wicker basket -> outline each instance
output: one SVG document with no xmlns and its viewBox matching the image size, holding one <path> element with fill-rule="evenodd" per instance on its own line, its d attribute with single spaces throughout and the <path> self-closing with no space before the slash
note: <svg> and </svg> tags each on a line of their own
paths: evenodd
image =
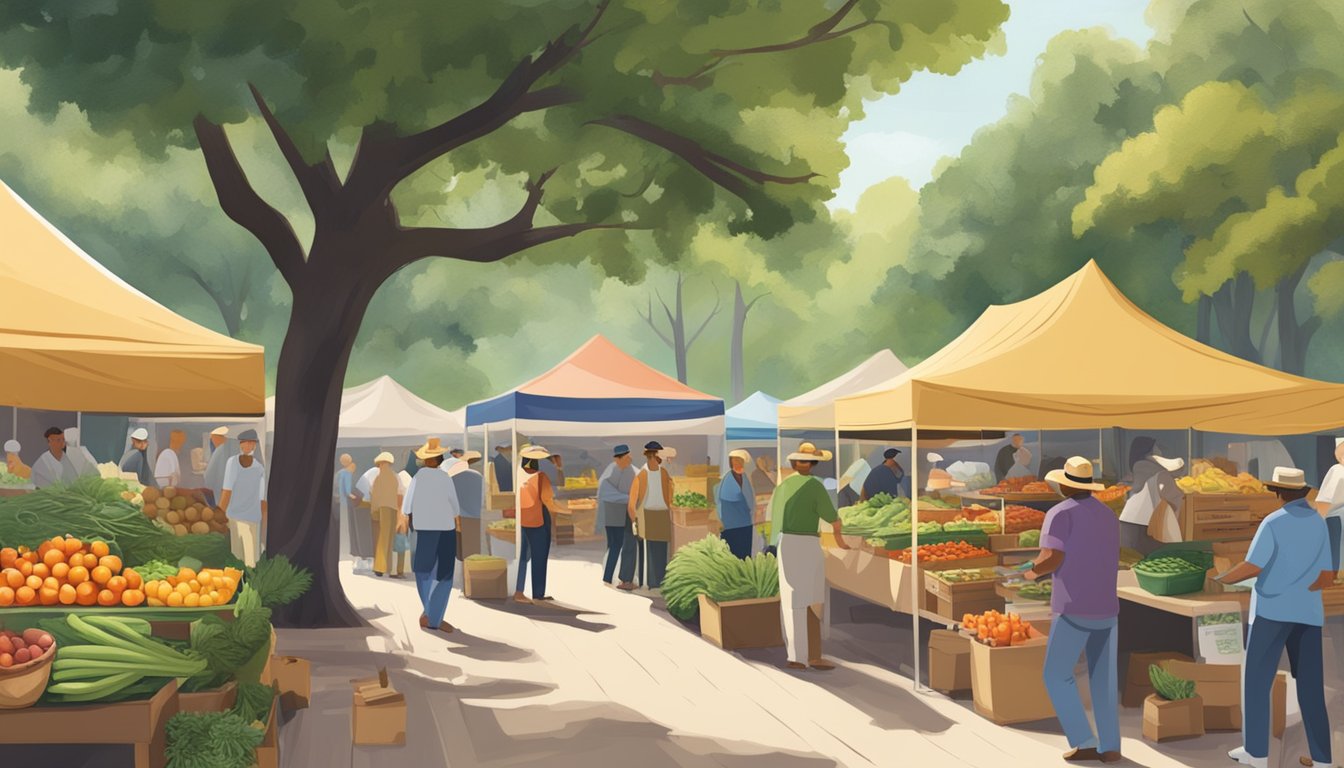
<svg viewBox="0 0 1344 768">
<path fill-rule="evenodd" d="M 13 666 L 0 671 L 0 709 L 16 709 L 27 708 L 36 702 L 44 692 L 50 676 L 52 663 L 55 657 L 55 643 L 51 648 L 38 659 Z"/>
</svg>

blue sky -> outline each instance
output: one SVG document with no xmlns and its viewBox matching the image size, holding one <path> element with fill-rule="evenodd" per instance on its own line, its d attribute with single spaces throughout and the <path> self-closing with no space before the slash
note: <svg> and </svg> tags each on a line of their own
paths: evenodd
<svg viewBox="0 0 1344 768">
<path fill-rule="evenodd" d="M 863 190 L 892 176 L 904 176 L 917 188 L 929 181 L 935 164 L 942 156 L 955 155 L 968 143 L 976 129 L 1002 118 L 1009 94 L 1027 92 L 1035 62 L 1049 40 L 1063 30 L 1099 26 L 1108 28 L 1115 34 L 1146 44 L 1153 32 L 1143 19 L 1148 0 L 1011 0 L 1011 15 L 1004 27 L 1007 53 L 974 61 L 953 77 L 917 72 L 899 93 L 868 104 L 866 119 L 852 126 L 845 138 L 852 165 L 841 174 L 841 186 L 832 207 L 852 208 Z"/>
</svg>

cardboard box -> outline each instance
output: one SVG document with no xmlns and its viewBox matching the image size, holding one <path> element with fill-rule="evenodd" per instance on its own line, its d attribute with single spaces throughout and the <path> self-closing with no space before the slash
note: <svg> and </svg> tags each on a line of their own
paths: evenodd
<svg viewBox="0 0 1344 768">
<path fill-rule="evenodd" d="M 1144 701 L 1142 732 L 1145 739 L 1156 742 L 1160 742 L 1173 739 L 1203 736 L 1205 732 L 1203 701 L 1198 694 L 1189 699 L 1170 701 L 1163 699 L 1155 693 L 1146 697 Z"/>
<path fill-rule="evenodd" d="M 1195 682 L 1196 692 L 1204 701 L 1204 726 L 1206 731 L 1240 731 L 1242 727 L 1241 690 L 1241 665 L 1196 663 L 1177 660 L 1168 660 L 1160 663 L 1161 667 L 1175 676 Z M 1271 730 L 1276 737 L 1281 736 L 1286 728 L 1286 702 L 1287 682 L 1285 673 L 1279 672 L 1271 691 Z"/>
<path fill-rule="evenodd" d="M 720 604 L 702 594 L 699 598 L 701 636 L 726 650 L 756 648 L 782 647 L 784 643 L 782 630 L 780 601 L 778 597 L 725 602 Z"/>
<path fill-rule="evenodd" d="M 1165 661 L 1174 660 L 1193 663 L 1193 659 L 1182 653 L 1161 651 L 1148 653 L 1131 653 L 1129 657 L 1128 670 L 1121 700 L 1123 707 L 1134 708 L 1145 706 L 1146 698 L 1155 692 L 1150 679 L 1149 670 L 1150 665 L 1160 664 Z"/>
<path fill-rule="evenodd" d="M 278 768 L 281 764 L 278 734 L 280 708 L 278 696 L 273 703 L 267 721 L 267 728 L 261 744 L 257 748 L 255 752 L 255 768 Z"/>
<path fill-rule="evenodd" d="M 281 706 L 288 711 L 307 708 L 311 697 L 311 663 L 305 659 L 288 656 L 275 656 L 272 661 L 275 682 L 280 694 Z"/>
<path fill-rule="evenodd" d="M 215 712 L 223 712 L 233 707 L 236 701 L 237 693 L 237 684 L 234 680 L 229 682 L 217 689 L 191 693 L 179 693 L 179 711 L 196 713 Z"/>
<path fill-rule="evenodd" d="M 929 687 L 940 692 L 949 693 L 972 689 L 971 654 L 970 640 L 958 632 L 947 630 L 935 630 L 931 632 L 928 650 Z"/>
<path fill-rule="evenodd" d="M 407 712 L 404 696 L 391 687 L 384 667 L 377 678 L 352 680 L 354 690 L 352 694 L 352 733 L 353 743 L 358 746 L 404 746 Z"/>
<path fill-rule="evenodd" d="M 986 580 L 974 582 L 950 583 L 937 578 L 936 572 L 925 573 L 926 602 L 925 609 L 947 619 L 958 621 L 967 613 L 979 614 L 992 610 L 1003 611 L 1006 605 L 1005 599 L 996 591 L 997 580 Z"/>
<path fill-rule="evenodd" d="M 509 597 L 507 564 L 501 561 L 502 567 L 486 568 L 464 568 L 464 579 L 463 592 L 465 597 L 475 599 L 503 599 Z"/>
<path fill-rule="evenodd" d="M 1002 725 L 1052 719 L 1055 714 L 1043 682 L 1043 670 L 1047 644 L 1045 635 L 1033 629 L 1033 639 L 1026 644 L 999 648 L 995 648 L 970 640 L 972 685 L 975 709 L 978 713 L 997 724 Z"/>
</svg>

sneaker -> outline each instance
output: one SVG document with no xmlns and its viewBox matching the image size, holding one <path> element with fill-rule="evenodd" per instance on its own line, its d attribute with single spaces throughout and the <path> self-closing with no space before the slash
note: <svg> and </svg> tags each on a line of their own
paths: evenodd
<svg viewBox="0 0 1344 768">
<path fill-rule="evenodd" d="M 1228 752 L 1228 757 L 1240 764 L 1250 766 L 1253 768 L 1268 768 L 1268 757 L 1256 757 L 1249 754 L 1244 747 L 1239 747 Z"/>
</svg>

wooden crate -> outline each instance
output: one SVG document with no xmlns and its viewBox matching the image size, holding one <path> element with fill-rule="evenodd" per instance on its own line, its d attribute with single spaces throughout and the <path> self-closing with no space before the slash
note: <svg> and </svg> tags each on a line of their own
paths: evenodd
<svg viewBox="0 0 1344 768">
<path fill-rule="evenodd" d="M 958 569 L 966 569 L 994 567 L 999 565 L 999 558 L 993 555 L 974 558 L 967 558 L 955 561 L 932 563 L 921 560 L 918 567 L 922 571 L 936 571 Z"/>
<path fill-rule="evenodd" d="M 780 647 L 784 644 L 782 629 L 780 601 L 778 597 L 717 603 L 703 594 L 699 598 L 701 635 L 725 650 Z"/>
<path fill-rule="evenodd" d="M 925 609 L 945 618 L 958 621 L 967 613 L 979 614 L 991 610 L 1003 611 L 1006 605 L 1004 598 L 996 592 L 997 580 L 989 580 L 960 583 L 949 583 L 940 579 L 933 573 L 925 573 L 926 602 Z"/>
<path fill-rule="evenodd" d="M 179 694 L 179 711 L 184 712 L 223 712 L 233 707 L 236 701 L 237 693 L 237 682 L 230 681 L 221 687 L 213 690 Z"/>
<path fill-rule="evenodd" d="M 708 524 L 711 513 L 710 508 L 696 508 L 680 507 L 675 505 L 670 508 L 673 524 L 685 527 L 703 526 Z"/>
<path fill-rule="evenodd" d="M 1196 493 L 1185 495 L 1179 516 L 1183 538 L 1188 541 L 1203 540 L 1221 541 L 1252 538 L 1260 522 L 1282 505 L 1275 494 L 1218 494 Z"/>
<path fill-rule="evenodd" d="M 147 699 L 114 703 L 51 707 L 39 706 L 14 710 L 0 710 L 0 744 L 129 744 L 134 746 L 134 765 L 138 768 L 161 768 L 166 765 L 165 744 L 165 728 L 167 721 L 179 712 L 180 705 L 177 681 L 171 679 L 158 693 Z"/>
</svg>

